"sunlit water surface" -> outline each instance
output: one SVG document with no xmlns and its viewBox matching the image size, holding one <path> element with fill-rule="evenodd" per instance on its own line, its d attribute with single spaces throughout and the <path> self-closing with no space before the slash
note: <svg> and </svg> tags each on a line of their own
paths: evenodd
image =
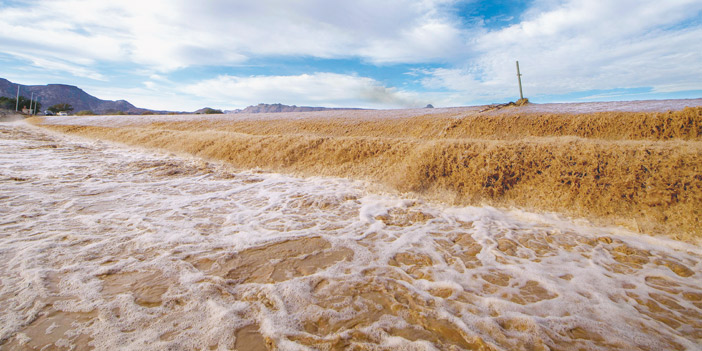
<svg viewBox="0 0 702 351">
<path fill-rule="evenodd" d="M 450 208 L 368 191 L 362 183 L 338 179 L 301 179 L 275 174 L 232 170 L 216 164 L 54 135 L 18 122 L 0 124 L 0 349 L 249 350 L 582 350 L 702 350 L 702 250 L 696 246 L 561 220 L 554 216 L 476 207 Z"/>
</svg>

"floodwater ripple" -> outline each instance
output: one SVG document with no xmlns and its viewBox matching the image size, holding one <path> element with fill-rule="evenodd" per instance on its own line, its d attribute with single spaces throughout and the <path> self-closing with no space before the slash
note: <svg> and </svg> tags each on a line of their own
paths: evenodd
<svg viewBox="0 0 702 351">
<path fill-rule="evenodd" d="M 0 349 L 50 349 L 233 350 L 343 350 L 620 350 L 699 349 L 702 341 L 702 250 L 694 245 L 564 220 L 556 216 L 482 207 L 447 207 L 369 191 L 363 183 L 331 178 L 299 178 L 260 172 L 235 170 L 216 164 L 55 135 L 21 123 L 2 123 L 0 131 Z"/>
</svg>

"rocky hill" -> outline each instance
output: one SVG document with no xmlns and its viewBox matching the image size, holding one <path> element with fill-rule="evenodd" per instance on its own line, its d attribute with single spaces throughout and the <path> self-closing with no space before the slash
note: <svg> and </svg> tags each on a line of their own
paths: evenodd
<svg viewBox="0 0 702 351">
<path fill-rule="evenodd" d="M 315 107 L 288 105 L 278 103 L 274 104 L 267 104 L 261 103 L 255 106 L 249 106 L 244 109 L 239 109 L 231 111 L 226 111 L 229 113 L 266 113 L 289 112 L 305 112 L 318 111 L 341 110 L 360 110 L 357 108 L 337 108 Z"/>
<path fill-rule="evenodd" d="M 75 112 L 83 110 L 90 110 L 96 113 L 101 114 L 120 112 L 132 114 L 141 114 L 145 112 L 153 112 L 150 110 L 139 108 L 124 100 L 102 100 L 87 93 L 81 89 L 75 86 L 59 84 L 37 85 L 22 85 L 14 83 L 0 77 L 0 96 L 15 98 L 17 93 L 17 87 L 20 86 L 20 95 L 30 99 L 32 92 L 35 97 L 39 96 L 39 101 L 43 109 L 56 104 L 67 103 L 73 106 Z"/>
</svg>

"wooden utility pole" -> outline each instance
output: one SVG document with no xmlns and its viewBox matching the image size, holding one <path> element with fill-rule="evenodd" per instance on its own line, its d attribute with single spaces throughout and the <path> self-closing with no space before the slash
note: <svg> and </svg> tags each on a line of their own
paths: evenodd
<svg viewBox="0 0 702 351">
<path fill-rule="evenodd" d="M 16 101 L 16 112 L 18 112 L 19 101 L 20 85 L 18 84 L 17 94 Z"/>
<path fill-rule="evenodd" d="M 522 89 L 521 76 L 519 67 L 519 63 L 520 62 L 516 61 L 517 75 L 519 84 L 520 100 L 524 98 L 523 95 Z"/>
</svg>

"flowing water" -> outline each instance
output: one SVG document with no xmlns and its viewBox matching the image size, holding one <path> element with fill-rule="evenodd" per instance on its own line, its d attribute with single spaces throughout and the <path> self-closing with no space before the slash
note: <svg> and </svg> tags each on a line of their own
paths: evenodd
<svg viewBox="0 0 702 351">
<path fill-rule="evenodd" d="M 0 350 L 69 349 L 178 350 L 500 350 L 698 350 L 702 341 L 702 250 L 698 246 L 565 220 L 557 216 L 477 207 L 448 207 L 372 191 L 363 183 L 331 178 L 298 178 L 261 172 L 233 170 L 218 164 L 57 135 L 18 122 L 0 124 Z"/>
</svg>

